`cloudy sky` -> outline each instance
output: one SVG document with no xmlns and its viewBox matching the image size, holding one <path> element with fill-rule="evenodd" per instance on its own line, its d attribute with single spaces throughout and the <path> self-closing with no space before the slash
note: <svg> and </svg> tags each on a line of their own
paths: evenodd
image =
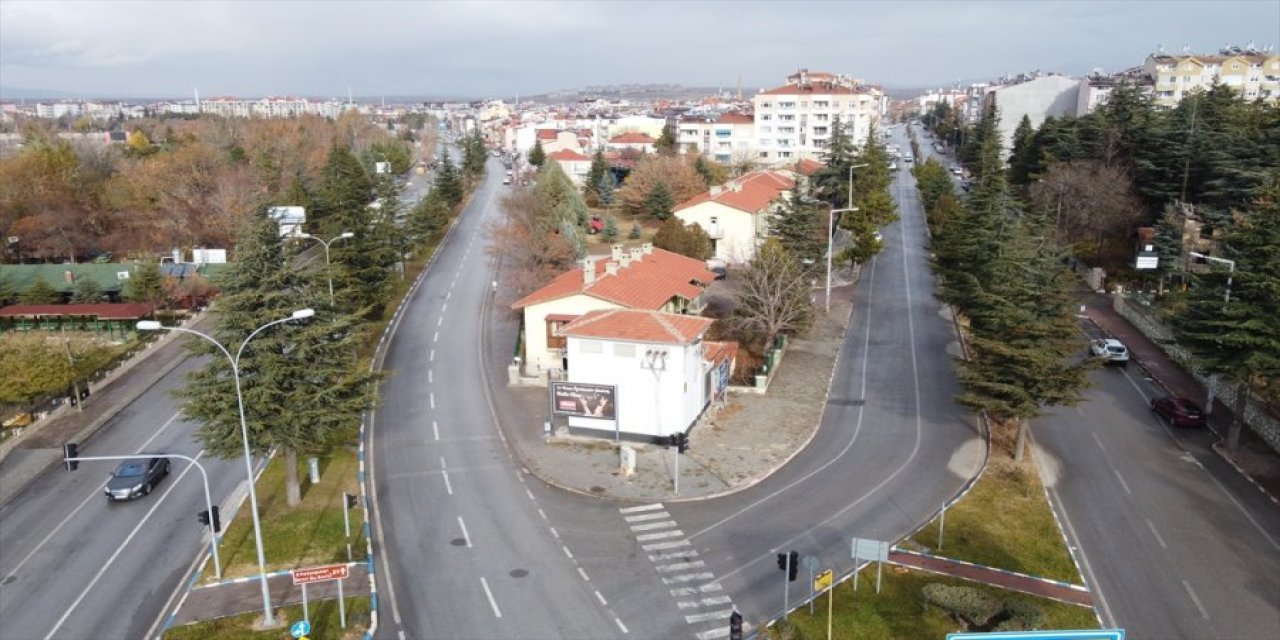
<svg viewBox="0 0 1280 640">
<path fill-rule="evenodd" d="M 1111 71 L 1137 65 L 1159 45 L 1169 52 L 1212 52 L 1226 44 L 1280 45 L 1280 1 L 1219 1 L 1048 2 L 1044 1 L 855 2 L 711 1 L 483 2 L 409 1 L 211 1 L 81 2 L 0 0 L 0 84 L 7 88 L 38 89 L 123 97 L 189 96 L 196 87 L 203 96 L 289 94 L 325 96 L 344 95 L 349 85 L 356 95 L 503 96 L 603 84 L 664 83 L 732 88 L 740 78 L 746 92 L 779 83 L 798 67 L 846 73 L 888 87 L 917 87 L 980 80 L 1037 69 L 1083 75 L 1096 67 Z"/>
</svg>

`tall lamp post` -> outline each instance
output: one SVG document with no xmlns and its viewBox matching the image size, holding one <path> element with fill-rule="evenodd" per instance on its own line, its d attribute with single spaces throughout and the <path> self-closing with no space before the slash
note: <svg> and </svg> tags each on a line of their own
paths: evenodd
<svg viewBox="0 0 1280 640">
<path fill-rule="evenodd" d="M 270 322 L 257 328 L 240 344 L 234 357 L 225 346 L 209 335 L 191 329 L 161 325 L 158 321 L 139 321 L 136 328 L 141 331 L 165 330 L 191 334 L 211 342 L 226 356 L 231 364 L 236 391 L 246 471 L 248 476 L 248 489 L 251 505 L 251 513 L 254 530 L 264 614 L 264 622 L 266 626 L 273 626 L 274 622 L 267 576 L 261 526 L 253 474 L 252 459 L 248 436 L 243 397 L 239 374 L 239 361 L 247 344 L 259 333 L 269 327 L 291 321 L 305 319 L 314 316 L 314 309 L 306 308 L 292 312 L 291 316 Z"/>
<path fill-rule="evenodd" d="M 342 233 L 338 236 L 326 241 L 320 237 L 304 233 L 296 234 L 295 237 L 312 239 L 322 244 L 325 250 L 326 266 L 330 303 L 333 304 L 334 300 L 334 294 L 331 269 L 330 256 L 330 244 L 339 240 L 354 237 L 355 233 L 347 231 Z"/>
</svg>

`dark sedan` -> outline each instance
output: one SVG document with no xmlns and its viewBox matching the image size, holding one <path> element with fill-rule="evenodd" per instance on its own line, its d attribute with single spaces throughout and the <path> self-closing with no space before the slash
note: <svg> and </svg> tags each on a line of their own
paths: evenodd
<svg viewBox="0 0 1280 640">
<path fill-rule="evenodd" d="M 104 490 L 108 501 L 126 501 L 148 495 L 163 478 L 168 475 L 170 468 L 170 460 L 163 458 L 140 458 L 123 461 L 112 474 Z"/>
<path fill-rule="evenodd" d="M 1205 415 L 1198 405 L 1186 398 L 1168 396 L 1152 399 L 1151 407 L 1154 412 L 1174 426 L 1181 427 L 1204 427 L 1206 423 Z"/>
</svg>

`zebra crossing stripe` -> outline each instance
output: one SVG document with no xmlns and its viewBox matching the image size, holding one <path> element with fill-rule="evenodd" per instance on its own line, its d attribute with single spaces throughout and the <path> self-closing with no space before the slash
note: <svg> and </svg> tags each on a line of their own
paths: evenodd
<svg viewBox="0 0 1280 640">
<path fill-rule="evenodd" d="M 654 540 L 658 540 L 675 537 L 684 536 L 683 532 L 677 528 L 665 531 L 637 535 L 637 541 L 644 542 Z"/>
<path fill-rule="evenodd" d="M 728 619 L 732 614 L 734 609 L 730 608 L 717 611 L 697 614 L 693 614 L 685 616 L 687 623 L 692 624 L 709 621 Z"/>
<path fill-rule="evenodd" d="M 700 580 L 712 579 L 715 575 L 710 572 L 702 572 L 700 573 L 679 575 L 679 576 L 667 577 L 661 578 L 665 585 L 676 584 Z"/>
<path fill-rule="evenodd" d="M 695 637 L 699 640 L 713 640 L 726 637 L 729 635 L 730 631 L 727 626 L 722 625 L 713 629 L 697 633 Z"/>
<path fill-rule="evenodd" d="M 678 608 L 684 609 L 731 604 L 731 598 L 728 596 L 718 596 L 714 597 L 708 597 L 697 600 L 677 601 Z"/>
<path fill-rule="evenodd" d="M 686 546 L 691 546 L 691 544 L 686 538 L 681 540 L 649 544 L 647 545 L 642 545 L 642 549 L 647 552 L 652 551 L 671 549 Z"/>
<path fill-rule="evenodd" d="M 664 505 L 660 503 L 628 507 L 619 509 L 619 513 L 626 514 L 663 509 Z"/>
<path fill-rule="evenodd" d="M 673 520 L 668 520 L 663 522 L 657 522 L 631 525 L 631 529 L 636 532 L 673 527 L 677 526 L 677 523 Z"/>
<path fill-rule="evenodd" d="M 722 591 L 723 589 L 721 584 L 717 582 L 712 582 L 700 586 L 698 591 L 705 593 Z"/>
<path fill-rule="evenodd" d="M 695 561 L 656 566 L 659 572 L 668 572 L 683 571 L 702 568 L 706 563 L 700 560 Z"/>
<path fill-rule="evenodd" d="M 669 518 L 671 516 L 666 512 L 664 511 L 659 513 L 647 513 L 638 515 L 626 516 L 625 520 L 630 523 L 640 522 L 665 518 Z"/>
<path fill-rule="evenodd" d="M 680 551 L 656 554 L 652 554 L 648 556 L 651 562 L 657 562 L 675 559 L 682 559 L 686 560 L 699 556 L 698 551 L 691 549 Z"/>
</svg>

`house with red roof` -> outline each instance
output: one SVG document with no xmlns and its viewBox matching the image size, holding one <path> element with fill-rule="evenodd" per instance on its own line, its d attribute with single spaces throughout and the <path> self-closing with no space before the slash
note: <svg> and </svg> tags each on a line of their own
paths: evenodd
<svg viewBox="0 0 1280 640">
<path fill-rule="evenodd" d="M 585 151 L 578 131 L 542 128 L 535 130 L 535 140 L 541 143 L 544 153 L 550 154 L 557 151 L 566 150 L 581 154 Z M 532 149 L 532 144 L 529 149 L 525 150 L 525 154 Z"/>
<path fill-rule="evenodd" d="M 746 174 L 681 203 L 674 210 L 674 214 L 686 224 L 697 224 L 711 237 L 714 259 L 725 264 L 740 264 L 753 260 L 757 248 L 769 234 L 773 216 L 795 187 L 795 181 L 786 173 L 774 171 L 759 171 Z"/>
<path fill-rule="evenodd" d="M 511 308 L 521 311 L 523 316 L 523 346 L 520 367 L 522 375 L 545 381 L 548 377 L 562 376 L 568 365 L 565 339 L 558 331 L 590 310 L 635 309 L 696 316 L 704 307 L 703 291 L 716 277 L 702 261 L 654 247 L 650 242 L 626 249 L 622 244 L 613 244 L 609 256 L 586 258 L 575 268 L 561 274 L 544 286 L 514 303 Z"/>
<path fill-rule="evenodd" d="M 562 169 L 570 178 L 576 186 L 582 186 L 589 172 L 592 161 L 591 157 L 579 152 L 567 149 L 563 149 L 545 154 L 547 158 L 558 163 Z"/>
<path fill-rule="evenodd" d="M 643 133 L 637 132 L 626 132 L 609 138 L 606 148 L 612 151 L 620 151 L 626 149 L 631 149 L 645 153 L 651 153 L 655 151 L 655 139 Z"/>
<path fill-rule="evenodd" d="M 558 331 L 566 341 L 568 366 L 566 381 L 552 383 L 553 406 L 557 414 L 568 416 L 569 428 L 612 437 L 616 434 L 646 441 L 688 431 L 712 401 L 723 396 L 734 367 L 737 343 L 710 342 L 702 339 L 714 320 L 708 318 L 640 309 L 613 308 L 588 311 Z"/>
</svg>

